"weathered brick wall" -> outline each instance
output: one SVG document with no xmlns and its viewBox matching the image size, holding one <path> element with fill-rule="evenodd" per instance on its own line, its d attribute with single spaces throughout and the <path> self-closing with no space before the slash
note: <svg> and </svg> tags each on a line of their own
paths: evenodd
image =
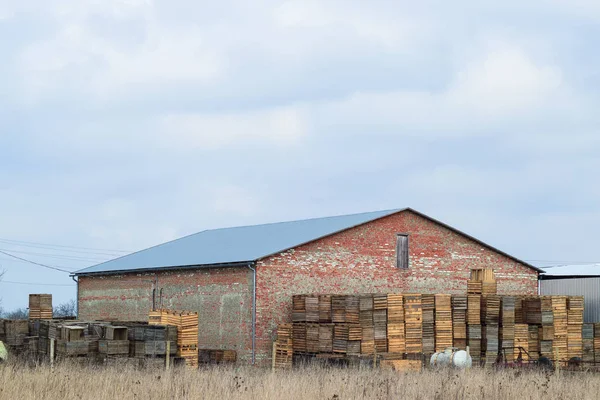
<svg viewBox="0 0 600 400">
<path fill-rule="evenodd" d="M 478 267 L 492 267 L 496 272 L 499 294 L 537 294 L 537 274 L 534 270 L 491 250 L 464 236 L 409 211 L 404 211 L 259 261 L 257 272 L 257 360 L 269 360 L 271 345 L 277 324 L 291 320 L 291 298 L 292 294 L 315 293 L 330 293 L 335 294 L 390 292 L 409 293 L 466 293 L 470 269 Z M 410 266 L 406 271 L 396 268 L 396 233 L 409 233 Z"/>
<path fill-rule="evenodd" d="M 148 311 L 152 308 L 152 291 L 155 278 L 158 278 L 158 287 L 163 289 L 162 303 L 165 308 L 198 312 L 200 326 L 199 343 L 202 348 L 231 349 L 238 351 L 238 355 L 242 360 L 250 358 L 251 342 L 252 296 L 252 272 L 247 268 L 220 268 L 218 269 L 191 269 L 145 274 L 134 273 L 121 275 L 93 276 L 83 276 L 79 278 L 79 318 L 84 319 L 94 319 L 136 321 L 148 321 Z M 159 302 L 157 289 L 157 307 Z"/>
</svg>

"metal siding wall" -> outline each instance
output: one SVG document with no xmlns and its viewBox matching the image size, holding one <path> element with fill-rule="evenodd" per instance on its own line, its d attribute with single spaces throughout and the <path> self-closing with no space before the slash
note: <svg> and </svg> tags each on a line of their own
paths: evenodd
<svg viewBox="0 0 600 400">
<path fill-rule="evenodd" d="M 573 279 L 554 279 L 541 281 L 541 295 L 573 295 L 584 296 L 584 322 L 591 323 L 600 322 L 600 278 L 577 278 Z"/>
</svg>

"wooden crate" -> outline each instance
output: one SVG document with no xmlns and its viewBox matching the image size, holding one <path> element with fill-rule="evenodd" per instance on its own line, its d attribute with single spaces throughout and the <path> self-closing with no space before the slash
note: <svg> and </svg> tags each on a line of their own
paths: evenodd
<svg viewBox="0 0 600 400">
<path fill-rule="evenodd" d="M 467 324 L 472 325 L 481 325 L 481 295 L 467 295 Z"/>
<path fill-rule="evenodd" d="M 433 354 L 435 351 L 435 295 L 431 294 L 421 294 L 422 314 L 422 339 L 423 353 L 427 355 Z"/>
<path fill-rule="evenodd" d="M 514 359 L 518 359 L 517 358 L 520 353 L 524 361 L 529 361 L 527 356 L 525 352 L 521 352 L 518 348 L 519 347 L 523 348 L 527 353 L 529 350 L 529 326 L 526 324 L 515 324 L 514 329 L 514 347 L 515 345 L 514 354 Z"/>
<path fill-rule="evenodd" d="M 346 323 L 346 317 L 347 309 L 346 311 L 347 296 L 331 296 L 332 316 L 332 322 L 337 323 Z M 356 322 L 358 322 L 358 308 L 357 306 Z"/>
<path fill-rule="evenodd" d="M 319 310 L 319 297 L 315 295 L 315 296 L 308 295 L 305 297 L 306 319 L 307 322 L 313 322 L 318 323 L 320 315 Z"/>
<path fill-rule="evenodd" d="M 332 296 L 328 295 L 319 295 L 319 322 L 328 323 L 332 322 Z"/>
<path fill-rule="evenodd" d="M 98 340 L 98 351 L 100 354 L 113 355 L 128 355 L 130 350 L 129 347 L 129 340 Z"/>
<path fill-rule="evenodd" d="M 307 334 L 306 327 L 306 323 L 302 322 L 295 322 L 292 326 L 292 341 L 293 349 L 294 353 L 302 354 L 307 352 L 307 340 L 306 336 Z"/>
<path fill-rule="evenodd" d="M 406 294 L 404 297 L 405 338 L 406 348 L 407 353 L 412 354 L 421 353 L 423 348 L 422 338 L 423 340 L 422 321 L 422 311 L 421 294 Z"/>
<path fill-rule="evenodd" d="M 306 322 L 305 295 L 292 295 L 292 322 Z"/>
<path fill-rule="evenodd" d="M 349 324 L 359 324 L 359 316 L 360 312 L 359 303 L 360 302 L 359 297 L 355 296 L 345 296 L 345 322 Z"/>
<path fill-rule="evenodd" d="M 329 324 L 323 323 L 319 325 L 319 344 L 318 351 L 321 353 L 333 353 L 333 344 L 334 324 Z"/>
<path fill-rule="evenodd" d="M 435 294 L 435 346 L 437 352 L 442 352 L 447 348 L 452 347 L 453 343 L 452 316 L 452 300 L 451 295 L 441 294 Z"/>
<path fill-rule="evenodd" d="M 29 319 L 52 319 L 53 315 L 52 298 L 52 294 L 29 294 Z"/>
</svg>

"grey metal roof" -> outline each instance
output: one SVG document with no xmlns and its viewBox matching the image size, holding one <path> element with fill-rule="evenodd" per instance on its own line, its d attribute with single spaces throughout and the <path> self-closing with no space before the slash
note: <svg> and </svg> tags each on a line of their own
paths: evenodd
<svg viewBox="0 0 600 400">
<path fill-rule="evenodd" d="M 254 261 L 298 246 L 352 227 L 363 224 L 400 211 L 399 209 L 356 214 L 259 225 L 207 230 L 96 265 L 75 272 L 74 275 L 152 269 L 161 268 L 206 265 L 231 264 Z"/>
<path fill-rule="evenodd" d="M 219 266 L 234 265 L 252 262 L 345 230 L 402 211 L 409 211 L 470 239 L 492 250 L 541 273 L 544 271 L 442 222 L 410 208 L 397 209 L 346 215 L 267 224 L 207 230 L 146 249 L 74 272 L 72 275 L 100 274 L 173 268 L 204 266 Z"/>
</svg>

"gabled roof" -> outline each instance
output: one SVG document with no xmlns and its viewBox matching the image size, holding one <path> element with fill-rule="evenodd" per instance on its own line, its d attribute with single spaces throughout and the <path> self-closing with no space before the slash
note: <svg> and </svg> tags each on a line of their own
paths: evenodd
<svg viewBox="0 0 600 400">
<path fill-rule="evenodd" d="M 512 259 L 539 272 L 544 272 L 536 267 L 507 254 L 479 240 L 413 209 L 405 208 L 339 216 L 248 226 L 207 230 L 146 249 L 74 272 L 74 275 L 103 274 L 160 269 L 191 267 L 209 267 L 241 265 L 256 261 L 264 258 L 369 222 L 403 211 L 410 211 L 418 215 L 470 239 L 494 251 Z"/>
<path fill-rule="evenodd" d="M 75 272 L 74 275 L 175 267 L 246 263 L 258 260 L 266 257 L 333 234 L 380 218 L 395 213 L 401 210 L 382 211 L 348 215 L 248 226 L 207 230 L 93 266 Z"/>
</svg>

